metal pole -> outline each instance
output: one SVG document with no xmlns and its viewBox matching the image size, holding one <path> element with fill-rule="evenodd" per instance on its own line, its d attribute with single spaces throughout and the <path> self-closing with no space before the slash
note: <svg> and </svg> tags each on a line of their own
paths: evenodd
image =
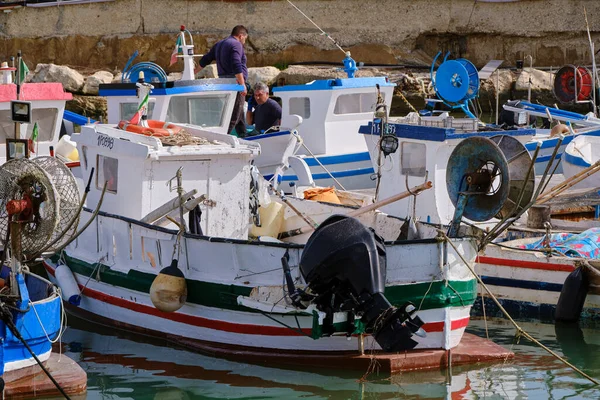
<svg viewBox="0 0 600 400">
<path fill-rule="evenodd" d="M 496 117 L 495 121 L 496 125 L 498 125 L 499 119 L 499 69 L 497 69 L 496 72 Z"/>
</svg>

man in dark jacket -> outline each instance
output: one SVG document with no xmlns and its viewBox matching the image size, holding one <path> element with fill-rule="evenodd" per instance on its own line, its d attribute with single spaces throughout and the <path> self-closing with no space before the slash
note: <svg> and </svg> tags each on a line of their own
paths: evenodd
<svg viewBox="0 0 600 400">
<path fill-rule="evenodd" d="M 246 87 L 246 83 L 248 72 L 246 64 L 246 57 L 244 49 L 244 45 L 248 35 L 248 29 L 241 25 L 233 27 L 231 36 L 216 43 L 207 54 L 202 57 L 195 71 L 197 73 L 207 65 L 216 60 L 218 74 L 220 78 L 236 78 L 238 84 L 244 87 L 243 91 L 238 92 L 234 106 L 230 123 L 227 132 L 230 134 L 234 126 L 239 137 L 243 137 L 247 134 L 244 119 L 244 103 L 247 92 Z"/>
<path fill-rule="evenodd" d="M 281 121 L 282 111 L 281 106 L 274 100 L 269 97 L 269 89 L 267 85 L 259 81 L 253 88 L 254 92 L 253 97 L 248 104 L 248 110 L 246 116 L 246 120 L 249 125 L 255 124 L 255 134 L 262 133 L 271 127 L 280 125 Z"/>
</svg>

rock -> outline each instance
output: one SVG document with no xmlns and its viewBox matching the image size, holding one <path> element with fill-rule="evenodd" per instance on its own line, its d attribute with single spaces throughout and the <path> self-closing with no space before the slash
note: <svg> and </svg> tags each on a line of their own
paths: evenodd
<svg viewBox="0 0 600 400">
<path fill-rule="evenodd" d="M 115 74 L 114 72 L 114 76 L 112 80 L 112 83 L 121 83 L 123 74 L 119 71 L 118 70 Z"/>
<path fill-rule="evenodd" d="M 74 95 L 72 100 L 68 102 L 66 108 L 70 111 L 89 117 L 96 120 L 106 121 L 107 107 L 107 102 L 106 97 Z"/>
<path fill-rule="evenodd" d="M 92 75 L 87 78 L 84 85 L 82 90 L 84 94 L 90 94 L 97 95 L 99 90 L 99 85 L 104 84 L 111 83 L 114 77 L 112 73 L 105 71 L 98 71 Z"/>
<path fill-rule="evenodd" d="M 303 84 L 320 79 L 325 79 L 346 78 L 347 76 L 345 72 L 338 68 L 324 67 L 310 67 L 293 65 L 280 72 L 276 79 L 276 85 L 298 85 Z M 383 76 L 378 70 L 364 68 L 358 70 L 355 76 L 361 77 Z"/>
<path fill-rule="evenodd" d="M 281 71 L 277 67 L 268 66 L 264 67 L 248 68 L 248 77 L 247 82 L 252 88 L 257 82 L 262 82 L 270 86 L 277 81 L 275 80 Z"/>
<path fill-rule="evenodd" d="M 205 67 L 197 74 L 197 78 L 218 78 L 217 67 L 215 63 L 211 64 L 210 64 Z"/>
<path fill-rule="evenodd" d="M 518 77 L 515 83 L 515 90 L 522 90 L 527 91 L 529 84 L 529 78 L 531 75 L 531 82 L 532 80 L 531 89 L 534 90 L 552 90 L 553 76 L 550 72 L 533 69 L 530 75 L 529 68 L 524 68 Z"/>
<path fill-rule="evenodd" d="M 84 84 L 85 78 L 77 71 L 65 66 L 60 66 L 53 64 L 37 64 L 34 75 L 31 80 L 31 82 L 61 82 L 66 91 L 79 93 Z"/>
<path fill-rule="evenodd" d="M 167 79 L 169 81 L 177 81 L 181 79 L 182 75 L 182 73 L 180 72 L 173 72 L 168 74 Z"/>
</svg>

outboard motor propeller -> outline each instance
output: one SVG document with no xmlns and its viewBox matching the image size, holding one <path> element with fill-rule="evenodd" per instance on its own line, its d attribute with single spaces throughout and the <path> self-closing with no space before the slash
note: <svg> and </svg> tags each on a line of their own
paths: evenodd
<svg viewBox="0 0 600 400">
<path fill-rule="evenodd" d="M 327 314 L 325 321 L 332 323 L 333 313 L 340 311 L 351 312 L 365 323 L 367 333 L 371 333 L 385 352 L 396 352 L 414 348 L 417 344 L 412 335 L 424 336 L 425 332 L 421 328 L 423 321 L 417 316 L 412 317 L 416 310 L 412 303 L 407 303 L 399 308 L 393 307 L 384 295 L 386 276 L 386 250 L 382 239 L 354 218 L 336 214 L 323 222 L 310 237 L 304 249 L 300 263 L 300 269 L 309 288 L 315 296 L 313 301 L 319 309 Z M 329 331 L 333 331 L 332 324 Z"/>
</svg>

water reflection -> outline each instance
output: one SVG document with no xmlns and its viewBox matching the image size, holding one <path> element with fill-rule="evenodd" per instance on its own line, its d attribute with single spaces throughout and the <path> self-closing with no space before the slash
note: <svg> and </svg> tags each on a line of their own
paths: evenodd
<svg viewBox="0 0 600 400">
<path fill-rule="evenodd" d="M 600 391 L 591 387 L 587 380 L 580 378 L 558 361 L 524 340 L 514 341 L 514 329 L 501 322 L 490 323 L 488 332 L 494 340 L 518 353 L 516 359 L 493 365 L 479 365 L 474 368 L 453 367 L 451 377 L 444 371 L 402 373 L 391 377 L 373 374 L 361 381 L 362 372 L 309 369 L 297 371 L 261 365 L 253 365 L 219 359 L 167 346 L 166 342 L 128 334 L 72 319 L 64 338 L 64 351 L 88 372 L 88 399 L 164 399 L 168 400 L 207 399 L 416 399 L 492 399 L 561 398 L 567 397 L 600 398 Z M 598 345 L 588 338 L 583 331 L 573 331 L 571 327 L 557 327 L 555 334 L 553 325 L 533 324 L 524 328 L 549 346 L 564 353 L 573 362 L 580 365 L 594 376 L 600 376 L 596 359 L 600 356 Z M 469 328 L 471 332 L 485 336 L 483 321 L 474 321 Z M 599 331 L 592 329 L 590 335 Z"/>
</svg>

